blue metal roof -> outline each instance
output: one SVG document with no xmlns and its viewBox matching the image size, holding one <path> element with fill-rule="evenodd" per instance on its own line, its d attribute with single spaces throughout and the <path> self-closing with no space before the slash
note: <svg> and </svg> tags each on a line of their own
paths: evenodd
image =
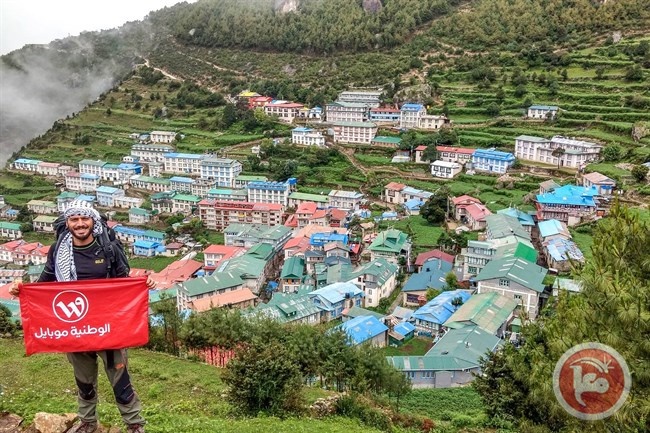
<svg viewBox="0 0 650 433">
<path fill-rule="evenodd" d="M 415 330 L 415 326 L 412 324 L 408 322 L 402 322 L 394 326 L 393 331 L 405 336 Z"/>
<path fill-rule="evenodd" d="M 562 238 L 556 238 L 549 241 L 547 249 L 551 257 L 556 261 L 564 261 L 569 260 L 584 261 L 584 257 L 582 252 L 573 241 Z"/>
<path fill-rule="evenodd" d="M 406 103 L 402 105 L 401 110 L 402 111 L 419 111 L 424 109 L 424 107 L 422 104 L 414 103 Z"/>
<path fill-rule="evenodd" d="M 446 284 L 445 277 L 447 273 L 451 271 L 453 266 L 451 263 L 435 258 L 426 262 L 421 271 L 418 273 L 411 275 L 403 287 L 402 292 L 423 291 L 430 287 L 436 289 L 442 289 Z"/>
<path fill-rule="evenodd" d="M 163 154 L 164 158 L 175 158 L 194 159 L 203 159 L 204 155 L 197 154 L 179 153 L 170 152 Z"/>
<path fill-rule="evenodd" d="M 595 206 L 593 196 L 597 195 L 599 191 L 594 187 L 586 188 L 586 187 L 570 185 L 565 185 L 556 189 L 552 192 L 537 195 L 536 198 L 539 203 L 544 204 L 561 204 L 583 206 Z"/>
<path fill-rule="evenodd" d="M 170 182 L 187 183 L 194 183 L 195 181 L 194 179 L 186 177 L 174 176 L 170 178 Z"/>
<path fill-rule="evenodd" d="M 286 182 L 264 181 L 252 181 L 247 184 L 246 188 L 249 189 L 268 190 L 283 191 L 288 189 L 289 185 L 288 181 Z"/>
<path fill-rule="evenodd" d="M 561 222 L 555 219 L 549 219 L 551 220 L 542 221 L 538 223 L 538 227 L 540 232 L 540 236 L 543 238 L 554 235 L 562 233 L 564 231 L 564 227 L 562 226 Z"/>
<path fill-rule="evenodd" d="M 533 217 L 529 214 L 520 210 L 515 208 L 510 207 L 503 209 L 497 211 L 497 214 L 504 214 L 518 219 L 520 223 L 524 226 L 534 226 L 535 224 Z"/>
<path fill-rule="evenodd" d="M 85 173 L 81 173 L 80 176 L 80 178 L 87 179 L 99 179 L 99 176 L 94 174 Z"/>
<path fill-rule="evenodd" d="M 142 236 L 146 233 L 145 232 L 144 230 L 120 225 L 121 226 L 115 226 L 114 229 L 115 232 L 134 235 L 138 235 Z"/>
<path fill-rule="evenodd" d="M 96 188 L 96 192 L 99 192 L 108 194 L 112 194 L 122 189 L 108 186 L 100 186 Z"/>
<path fill-rule="evenodd" d="M 334 329 L 340 329 L 348 335 L 353 345 L 357 345 L 369 340 L 387 331 L 388 327 L 380 321 L 375 316 L 358 316 L 339 325 Z"/>
<path fill-rule="evenodd" d="M 309 132 L 314 130 L 312 128 L 304 127 L 297 127 L 292 130 L 292 131 L 299 132 Z"/>
<path fill-rule="evenodd" d="M 136 240 L 134 243 L 134 247 L 144 248 L 149 249 L 154 249 L 161 245 L 157 242 L 146 241 L 142 240 Z"/>
<path fill-rule="evenodd" d="M 558 109 L 558 107 L 556 106 L 542 105 L 533 105 L 528 108 L 531 109 L 546 110 L 557 111 Z"/>
<path fill-rule="evenodd" d="M 424 203 L 425 202 L 416 198 L 415 198 L 413 199 L 408 200 L 404 203 L 404 207 L 405 207 L 410 210 L 418 210 Z"/>
<path fill-rule="evenodd" d="M 515 157 L 512 153 L 500 151 L 493 149 L 476 149 L 472 155 L 474 157 L 481 157 L 494 160 L 507 161 L 514 161 Z"/>
<path fill-rule="evenodd" d="M 413 313 L 412 318 L 434 323 L 438 324 L 442 324 L 446 322 L 456 310 L 456 307 L 452 305 L 453 299 L 460 297 L 464 304 L 471 296 L 469 293 L 463 290 L 454 290 L 452 291 L 446 291 L 437 296 L 418 309 Z"/>
<path fill-rule="evenodd" d="M 363 291 L 354 284 L 345 282 L 338 282 L 329 285 L 309 293 L 312 295 L 317 295 L 323 297 L 330 303 L 335 304 L 343 301 L 346 297 L 346 295 L 355 296 L 363 294 Z"/>
<path fill-rule="evenodd" d="M 348 244 L 349 239 L 347 234 L 329 233 L 315 233 L 310 236 L 310 245 L 314 245 L 321 246 L 327 243 L 332 242 L 338 241 L 343 243 L 344 245 Z"/>
</svg>

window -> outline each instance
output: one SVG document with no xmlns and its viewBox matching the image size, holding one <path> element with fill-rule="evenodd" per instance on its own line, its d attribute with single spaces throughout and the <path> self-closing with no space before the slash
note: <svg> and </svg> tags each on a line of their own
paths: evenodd
<svg viewBox="0 0 650 433">
<path fill-rule="evenodd" d="M 475 274 L 477 273 L 477 267 L 470 266 L 469 268 L 468 266 L 468 273 Z"/>
<path fill-rule="evenodd" d="M 500 279 L 499 282 L 499 286 L 502 287 L 509 287 L 510 283 L 508 279 Z"/>
<path fill-rule="evenodd" d="M 522 295 L 516 295 L 518 294 L 514 295 L 514 299 L 518 301 L 522 301 L 523 297 L 522 299 Z"/>
</svg>

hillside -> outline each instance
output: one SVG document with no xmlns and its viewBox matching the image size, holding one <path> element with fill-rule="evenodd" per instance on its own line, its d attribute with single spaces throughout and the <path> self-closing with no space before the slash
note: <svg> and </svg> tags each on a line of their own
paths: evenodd
<svg viewBox="0 0 650 433">
<path fill-rule="evenodd" d="M 309 417 L 295 417 L 284 419 L 269 417 L 244 418 L 236 416 L 222 395 L 225 389 L 220 379 L 221 371 L 214 367 L 144 350 L 132 350 L 129 362 L 135 386 L 143 401 L 144 415 L 148 421 L 147 431 L 153 433 L 203 433 L 210 432 L 255 433 L 260 432 L 289 433 L 301 432 L 308 433 L 371 433 L 380 431 L 362 423 L 357 419 L 335 416 L 320 419 Z M 0 346 L 0 370 L 4 372 L 0 378 L 0 414 L 6 411 L 24 417 L 26 426 L 37 412 L 62 413 L 74 413 L 76 409 L 71 369 L 63 354 L 36 355 L 25 358 L 22 341 L 2 339 Z M 478 396 L 470 389 L 441 389 L 414 392 L 402 405 L 402 411 L 431 417 L 438 426 L 446 426 L 448 432 L 458 431 L 463 427 L 472 427 L 470 431 L 479 433 L 485 431 L 480 425 L 485 422 Z M 121 420 L 112 400 L 112 392 L 102 372 L 99 382 L 100 401 L 98 408 L 100 420 L 105 427 L 121 425 Z M 326 392 L 312 387 L 308 393 L 308 401 L 327 396 Z"/>
</svg>

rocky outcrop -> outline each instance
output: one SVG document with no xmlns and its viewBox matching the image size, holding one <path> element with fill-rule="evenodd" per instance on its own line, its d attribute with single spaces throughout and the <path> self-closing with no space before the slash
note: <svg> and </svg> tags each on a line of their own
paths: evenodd
<svg viewBox="0 0 650 433">
<path fill-rule="evenodd" d="M 279 13 L 283 13 L 294 12 L 298 10 L 299 0 L 275 0 L 274 6 L 274 10 Z"/>
<path fill-rule="evenodd" d="M 381 0 L 363 0 L 362 6 L 364 10 L 365 11 L 371 13 L 375 13 L 380 11 L 383 7 Z"/>
<path fill-rule="evenodd" d="M 34 426 L 39 433 L 63 433 L 71 428 L 77 418 L 77 415 L 72 413 L 61 415 L 40 412 L 35 414 L 33 428 Z"/>
</svg>

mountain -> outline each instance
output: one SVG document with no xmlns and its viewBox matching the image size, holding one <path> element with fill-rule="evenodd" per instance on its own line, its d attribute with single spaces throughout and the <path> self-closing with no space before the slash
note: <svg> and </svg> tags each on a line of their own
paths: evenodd
<svg viewBox="0 0 650 433">
<path fill-rule="evenodd" d="M 0 103 L 0 162 L 4 162 L 32 138 L 43 133 L 57 120 L 78 111 L 116 84 L 137 64 L 147 61 L 153 66 L 223 93 L 254 87 L 278 97 L 319 105 L 347 87 L 371 87 L 388 89 L 398 99 L 411 97 L 403 88 L 428 83 L 438 75 L 476 70 L 480 66 L 496 69 L 510 66 L 522 59 L 531 67 L 567 67 L 575 50 L 599 44 L 613 33 L 626 37 L 648 33 L 650 20 L 650 0 L 620 0 L 604 2 L 557 0 L 478 0 L 470 2 L 454 0 L 259 0 L 244 2 L 233 0 L 203 0 L 191 4 L 183 3 L 151 13 L 144 21 L 130 22 L 115 30 L 85 33 L 53 42 L 45 46 L 29 46 L 2 56 L 0 66 L 2 99 Z M 650 65 L 647 52 L 640 62 L 647 69 Z"/>
</svg>

